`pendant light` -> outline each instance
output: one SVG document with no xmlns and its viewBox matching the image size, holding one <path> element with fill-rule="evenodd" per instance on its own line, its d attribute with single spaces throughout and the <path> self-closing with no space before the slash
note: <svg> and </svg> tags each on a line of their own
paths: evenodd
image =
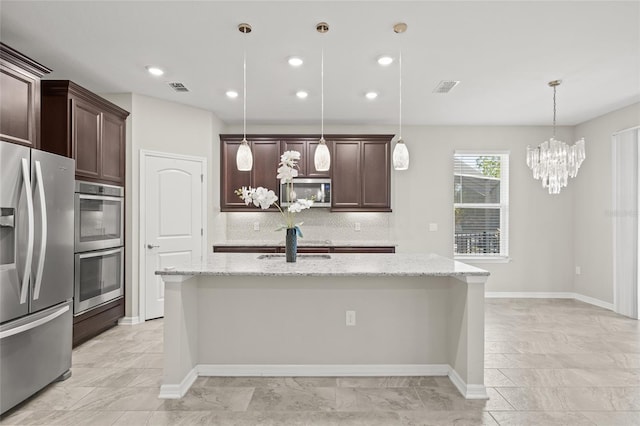
<svg viewBox="0 0 640 426">
<path fill-rule="evenodd" d="M 409 166 L 409 153 L 405 143 L 404 142 L 401 135 L 402 131 L 402 51 L 400 48 L 399 57 L 399 129 L 397 141 L 393 151 L 393 165 L 395 170 L 407 170 Z M 396 34 L 404 33 L 408 26 L 404 23 L 399 23 L 394 25 L 393 29 Z"/>
<path fill-rule="evenodd" d="M 237 169 L 241 171 L 248 171 L 252 170 L 253 160 L 252 152 L 246 139 L 246 35 L 252 31 L 252 29 L 250 25 L 246 23 L 241 23 L 238 27 L 239 31 L 243 33 L 245 41 L 244 40 L 243 67 L 243 139 L 238 149 L 236 156 L 236 161 Z"/>
<path fill-rule="evenodd" d="M 328 171 L 330 168 L 331 159 L 329 150 L 324 139 L 324 48 L 322 48 L 321 59 L 321 137 L 314 156 L 314 166 L 317 171 Z M 316 30 L 322 34 L 328 32 L 329 28 L 328 24 L 324 22 L 317 23 Z"/>
</svg>

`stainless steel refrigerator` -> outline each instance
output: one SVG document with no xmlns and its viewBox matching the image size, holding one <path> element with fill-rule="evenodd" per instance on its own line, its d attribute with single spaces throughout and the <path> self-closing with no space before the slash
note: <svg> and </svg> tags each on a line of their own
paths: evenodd
<svg viewBox="0 0 640 426">
<path fill-rule="evenodd" d="M 5 142 L 0 142 L 0 414 L 5 412 L 57 379 L 68 377 L 70 373 L 72 341 L 72 311 L 74 256 L 74 185 L 75 165 L 72 159 Z"/>
</svg>

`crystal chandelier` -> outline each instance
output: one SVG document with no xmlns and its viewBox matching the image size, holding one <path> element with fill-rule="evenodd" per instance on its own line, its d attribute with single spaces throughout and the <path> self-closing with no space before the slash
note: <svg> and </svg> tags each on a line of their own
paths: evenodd
<svg viewBox="0 0 640 426">
<path fill-rule="evenodd" d="M 580 166 L 586 157 L 584 138 L 578 140 L 575 144 L 570 146 L 562 141 L 555 139 L 556 131 L 556 87 L 561 84 L 561 80 L 555 80 L 548 83 L 553 89 L 553 135 L 549 140 L 544 142 L 534 149 L 527 145 L 527 157 L 526 155 L 527 166 L 532 170 L 534 179 L 541 179 L 543 188 L 548 188 L 549 194 L 559 194 L 562 188 L 567 186 L 569 176 L 572 178 L 576 177 Z"/>
</svg>

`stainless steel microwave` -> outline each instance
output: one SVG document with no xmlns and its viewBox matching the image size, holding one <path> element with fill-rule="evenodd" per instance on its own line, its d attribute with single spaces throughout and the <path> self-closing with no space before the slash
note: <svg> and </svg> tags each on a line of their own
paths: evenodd
<svg viewBox="0 0 640 426">
<path fill-rule="evenodd" d="M 280 193 L 281 206 L 287 206 L 298 199 L 314 199 L 313 207 L 331 207 L 331 179 L 323 178 L 294 178 L 292 187 L 288 184 L 281 184 Z"/>
</svg>

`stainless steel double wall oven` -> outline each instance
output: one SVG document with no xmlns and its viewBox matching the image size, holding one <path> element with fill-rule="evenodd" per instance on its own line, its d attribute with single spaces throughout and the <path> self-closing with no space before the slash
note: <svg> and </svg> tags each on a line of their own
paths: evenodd
<svg viewBox="0 0 640 426">
<path fill-rule="evenodd" d="M 110 301 L 124 294 L 124 188 L 116 186 L 80 181 L 76 181 L 75 194 L 75 267 L 74 312 L 75 316 L 94 307 Z"/>
</svg>

